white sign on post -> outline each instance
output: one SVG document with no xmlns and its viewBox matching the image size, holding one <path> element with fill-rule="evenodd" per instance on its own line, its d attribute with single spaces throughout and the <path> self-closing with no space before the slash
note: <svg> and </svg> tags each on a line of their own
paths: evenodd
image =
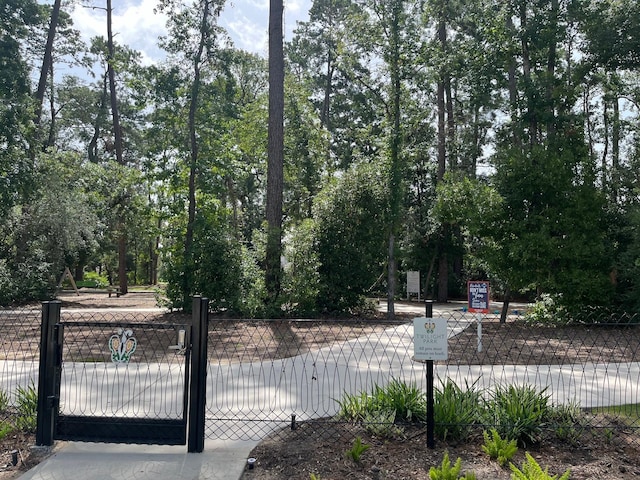
<svg viewBox="0 0 640 480">
<path fill-rule="evenodd" d="M 414 318 L 414 360 L 448 360 L 447 320 L 444 318 Z"/>
<path fill-rule="evenodd" d="M 407 299 L 413 293 L 418 295 L 418 302 L 420 299 L 420 271 L 407 271 Z"/>
</svg>

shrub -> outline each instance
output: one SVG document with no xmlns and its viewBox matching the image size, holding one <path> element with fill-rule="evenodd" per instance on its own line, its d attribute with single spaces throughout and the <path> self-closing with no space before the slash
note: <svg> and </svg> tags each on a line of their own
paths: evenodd
<svg viewBox="0 0 640 480">
<path fill-rule="evenodd" d="M 357 436 L 354 442 L 351 449 L 347 450 L 346 455 L 355 462 L 359 463 L 363 454 L 370 448 L 370 445 L 363 443 L 361 437 Z"/>
<path fill-rule="evenodd" d="M 25 432 L 35 432 L 37 424 L 37 407 L 38 395 L 36 389 L 32 381 L 30 386 L 26 388 L 20 387 L 17 388 L 16 393 L 18 416 L 16 420 L 16 428 Z"/>
<path fill-rule="evenodd" d="M 524 319 L 528 324 L 540 324 L 561 325 L 569 323 L 569 315 L 566 308 L 561 303 L 561 295 L 542 294 L 541 296 L 534 304 L 530 304 L 526 312 Z"/>
<path fill-rule="evenodd" d="M 338 400 L 339 408 L 338 416 L 347 420 L 361 422 L 373 429 L 378 429 L 378 433 L 385 432 L 389 434 L 397 434 L 399 430 L 390 428 L 391 423 L 424 421 L 426 417 L 426 396 L 414 385 L 408 385 L 396 379 L 392 379 L 390 383 L 383 387 L 376 385 L 371 394 L 364 393 L 356 394 L 345 394 L 342 399 Z"/>
<path fill-rule="evenodd" d="M 286 307 L 289 314 L 302 315 L 308 315 L 316 312 L 319 289 L 319 262 L 314 240 L 314 220 L 306 219 L 292 230 L 285 244 L 285 257 L 288 263 L 284 269 L 283 287 Z"/>
<path fill-rule="evenodd" d="M 365 412 L 362 422 L 364 427 L 370 434 L 381 437 L 390 438 L 402 436 L 403 428 L 395 424 L 396 413 L 395 410 L 375 410 L 377 411 Z"/>
<path fill-rule="evenodd" d="M 9 406 L 9 397 L 8 393 L 3 390 L 0 390 L 0 412 L 6 412 Z"/>
<path fill-rule="evenodd" d="M 475 474 L 469 472 L 461 477 L 459 476 L 461 468 L 461 459 L 458 457 L 455 463 L 452 467 L 449 459 L 448 452 L 445 452 L 442 463 L 439 467 L 431 467 L 429 471 L 429 476 L 431 480 L 475 480 Z"/>
<path fill-rule="evenodd" d="M 98 288 L 106 288 L 109 284 L 108 277 L 101 275 L 94 271 L 84 272 L 84 281 L 89 282 L 94 282 L 94 285 Z"/>
<path fill-rule="evenodd" d="M 573 402 L 566 404 L 562 404 L 551 407 L 549 411 L 549 421 L 550 425 L 554 430 L 557 437 L 561 440 L 573 443 L 577 442 L 585 422 L 585 416 L 578 403 Z"/>
<path fill-rule="evenodd" d="M 517 441 L 519 445 L 524 446 L 539 441 L 542 426 L 547 419 L 549 408 L 548 404 L 549 396 L 544 393 L 546 389 L 540 392 L 529 386 L 511 386 L 505 387 L 497 387 L 494 393 L 487 410 L 488 414 L 488 424 L 493 425 L 500 437 Z"/>
<path fill-rule="evenodd" d="M 4 440 L 6 437 L 14 431 L 14 429 L 11 424 L 5 421 L 0 421 L 0 441 Z"/>
<path fill-rule="evenodd" d="M 517 442 L 514 440 L 502 439 L 495 429 L 491 429 L 491 436 L 485 431 L 483 432 L 484 442 L 482 446 L 483 451 L 492 459 L 497 460 L 500 466 L 505 466 L 517 451 Z"/>
<path fill-rule="evenodd" d="M 511 463 L 510 467 L 512 471 L 512 480 L 569 480 L 570 476 L 570 470 L 568 470 L 559 478 L 556 476 L 549 476 L 547 467 L 544 471 L 528 452 L 525 453 L 526 459 L 521 470 Z"/>
<path fill-rule="evenodd" d="M 318 298 L 319 307 L 322 311 L 337 312 L 346 312 L 358 305 L 384 269 L 386 258 L 386 247 L 388 239 L 386 232 L 388 214 L 389 194 L 386 183 L 380 181 L 387 167 L 383 165 L 371 163 L 359 163 L 327 185 L 314 199 L 313 217 L 316 221 L 314 235 L 318 258 L 319 293 Z"/>
<path fill-rule="evenodd" d="M 465 439 L 468 435 L 472 426 L 480 417 L 484 401 L 483 400 L 480 392 L 476 390 L 474 385 L 470 386 L 466 384 L 466 389 L 462 390 L 456 383 L 449 379 L 445 382 L 441 382 L 440 388 L 434 388 L 434 409 L 435 433 L 444 440 L 451 439 L 455 441 L 459 441 Z"/>
</svg>

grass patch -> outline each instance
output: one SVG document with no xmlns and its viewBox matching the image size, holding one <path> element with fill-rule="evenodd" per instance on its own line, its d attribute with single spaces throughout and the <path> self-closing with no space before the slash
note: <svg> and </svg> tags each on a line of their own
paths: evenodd
<svg viewBox="0 0 640 480">
<path fill-rule="evenodd" d="M 627 404 L 603 407 L 596 407 L 589 410 L 591 414 L 601 414 L 618 418 L 619 419 L 629 426 L 638 426 L 640 423 L 640 406 L 639 402 L 634 404 Z"/>
</svg>

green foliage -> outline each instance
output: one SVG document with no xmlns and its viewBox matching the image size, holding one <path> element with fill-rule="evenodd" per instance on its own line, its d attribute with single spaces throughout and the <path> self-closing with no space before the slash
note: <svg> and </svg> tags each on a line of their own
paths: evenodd
<svg viewBox="0 0 640 480">
<path fill-rule="evenodd" d="M 400 437 L 403 432 L 403 428 L 395 424 L 396 412 L 395 410 L 375 410 L 364 412 L 362 423 L 365 429 L 372 435 L 380 437 L 389 438 Z"/>
<path fill-rule="evenodd" d="M 553 294 L 563 294 L 559 298 L 564 306 L 571 307 L 583 304 L 605 304 L 610 300 L 613 290 L 609 277 L 612 250 L 607 247 L 604 210 L 605 200 L 595 184 L 595 169 L 580 135 L 569 136 L 556 136 L 553 143 L 533 147 L 525 155 L 510 146 L 498 149 L 495 157 L 496 171 L 493 184 L 502 197 L 501 208 L 481 231 L 486 244 L 486 260 L 493 273 L 505 279 L 513 291 L 533 289 Z"/>
<path fill-rule="evenodd" d="M 540 392 L 533 387 L 512 385 L 507 387 L 497 387 L 486 409 L 487 418 L 486 423 L 493 426 L 501 438 L 516 440 L 519 445 L 524 446 L 537 443 L 540 438 L 541 428 L 548 419 L 549 407 L 549 395 L 545 394 L 546 389 Z"/>
<path fill-rule="evenodd" d="M 438 467 L 431 467 L 429 471 L 429 476 L 431 480 L 475 480 L 475 474 L 468 472 L 463 476 L 459 476 L 461 469 L 461 459 L 458 457 L 455 463 L 452 467 L 449 458 L 448 452 L 445 452 L 441 465 Z"/>
<path fill-rule="evenodd" d="M 4 440 L 4 439 L 14 431 L 14 427 L 9 423 L 5 421 L 0 421 L 0 441 Z"/>
<path fill-rule="evenodd" d="M 566 309 L 560 301 L 562 295 L 558 294 L 553 295 L 544 293 L 534 304 L 529 305 L 524 318 L 527 323 L 539 325 L 545 324 L 550 325 L 562 325 L 567 323 L 571 319 Z"/>
<path fill-rule="evenodd" d="M 548 468 L 542 469 L 533 457 L 527 452 L 525 454 L 526 458 L 521 470 L 511 463 L 510 467 L 512 471 L 512 480 L 569 480 L 570 476 L 570 470 L 568 470 L 558 478 L 557 475 L 552 476 L 548 474 Z"/>
<path fill-rule="evenodd" d="M 555 405 L 549 409 L 549 423 L 558 438 L 563 441 L 571 443 L 577 443 L 586 421 L 584 413 L 578 404 L 574 402 L 566 404 Z"/>
<path fill-rule="evenodd" d="M 342 418 L 354 421 L 363 421 L 373 413 L 386 412 L 395 412 L 393 422 L 410 422 L 421 421 L 426 418 L 426 396 L 414 385 L 409 385 L 393 378 L 390 383 L 383 387 L 375 385 L 371 394 L 363 393 L 357 395 L 345 394 L 342 399 L 338 401 L 340 407 L 338 415 Z"/>
<path fill-rule="evenodd" d="M 53 288 L 52 283 L 50 278 L 51 272 L 50 264 L 41 257 L 45 253 L 40 251 L 33 252 L 30 258 L 16 265 L 11 266 L 9 261 L 0 258 L 0 305 L 8 305 L 17 303 L 21 303 L 32 300 L 40 300 L 49 298 Z"/>
<path fill-rule="evenodd" d="M 360 304 L 364 296 L 383 271 L 386 257 L 388 193 L 385 188 L 385 170 L 376 164 L 361 164 L 352 168 L 321 191 L 314 202 L 313 214 L 317 226 L 315 239 L 317 247 L 319 266 L 318 272 L 320 284 L 319 299 L 319 307 L 321 311 L 347 311 L 352 307 Z"/>
<path fill-rule="evenodd" d="M 0 413 L 5 412 L 6 412 L 9 406 L 9 397 L 8 393 L 3 390 L 0 390 Z"/>
<path fill-rule="evenodd" d="M 21 387 L 17 387 L 16 391 L 16 395 L 18 414 L 16 421 L 16 428 L 22 431 L 31 433 L 35 432 L 37 424 L 37 405 L 38 395 L 36 389 L 32 381 L 31 385 L 25 388 Z"/>
<path fill-rule="evenodd" d="M 640 206 L 635 205 L 630 208 L 624 219 L 614 219 L 617 226 L 617 234 L 622 237 L 618 244 L 624 245 L 624 248 L 620 255 L 618 269 L 619 272 L 617 288 L 624 306 L 633 312 L 640 311 Z"/>
<path fill-rule="evenodd" d="M 444 440 L 450 439 L 456 441 L 464 440 L 469 434 L 471 428 L 481 416 L 484 403 L 481 392 L 477 391 L 473 385 L 462 389 L 450 379 L 445 382 L 441 382 L 440 388 L 434 388 L 434 409 L 435 433 Z"/>
<path fill-rule="evenodd" d="M 370 445 L 363 443 L 361 437 L 358 436 L 354 441 L 351 449 L 346 452 L 347 457 L 351 459 L 357 463 L 359 463 L 363 454 L 370 448 Z"/>
<path fill-rule="evenodd" d="M 240 311 L 242 267 L 241 248 L 229 231 L 227 223 L 227 212 L 217 206 L 217 201 L 210 204 L 202 206 L 195 221 L 193 245 L 188 257 L 185 257 L 183 237 L 184 233 L 181 229 L 174 233 L 175 243 L 167 250 L 165 260 L 167 288 L 166 295 L 173 307 L 189 311 L 191 307 L 191 296 L 198 294 L 208 298 L 212 309 L 220 311 L 227 310 Z"/>
<path fill-rule="evenodd" d="M 320 285 L 318 272 L 320 265 L 315 247 L 314 236 L 315 223 L 308 218 L 293 228 L 287 238 L 285 246 L 285 257 L 288 262 L 284 270 L 284 278 L 283 287 L 286 307 L 290 315 L 309 315 L 316 312 Z"/>
<path fill-rule="evenodd" d="M 511 459 L 518 449 L 516 440 L 502 439 L 499 434 L 494 428 L 490 430 L 491 436 L 487 431 L 483 431 L 484 443 L 482 446 L 483 451 L 492 459 L 497 460 L 500 466 L 505 466 Z"/>
<path fill-rule="evenodd" d="M 89 271 L 84 273 L 84 280 L 90 282 L 95 282 L 96 288 L 105 288 L 109 285 L 108 279 L 106 276 L 98 274 L 98 273 L 93 271 Z"/>
<path fill-rule="evenodd" d="M 264 299 L 266 298 L 266 293 L 264 273 L 259 267 L 259 263 L 261 258 L 260 253 L 245 246 L 241 247 L 241 267 L 242 275 L 240 287 L 241 291 L 241 295 L 239 302 L 238 310 L 240 314 L 249 318 L 258 318 L 266 316 Z"/>
</svg>

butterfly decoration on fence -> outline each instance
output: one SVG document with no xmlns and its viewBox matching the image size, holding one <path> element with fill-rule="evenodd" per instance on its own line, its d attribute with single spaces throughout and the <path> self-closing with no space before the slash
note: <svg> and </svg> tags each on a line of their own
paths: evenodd
<svg viewBox="0 0 640 480">
<path fill-rule="evenodd" d="M 109 346 L 111 353 L 111 359 L 113 363 L 129 363 L 131 356 L 135 351 L 137 346 L 137 339 L 131 335 L 133 335 L 133 331 L 129 329 L 118 328 L 117 333 L 111 336 L 109 340 Z"/>
</svg>

